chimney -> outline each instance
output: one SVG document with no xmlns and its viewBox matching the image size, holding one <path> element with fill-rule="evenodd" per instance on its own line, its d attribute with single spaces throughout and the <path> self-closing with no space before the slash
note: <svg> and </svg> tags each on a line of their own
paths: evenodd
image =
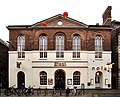
<svg viewBox="0 0 120 97">
<path fill-rule="evenodd" d="M 111 14 L 112 6 L 108 6 L 104 12 L 102 16 L 103 20 L 103 25 L 110 25 L 110 23 L 112 19 Z"/>
</svg>

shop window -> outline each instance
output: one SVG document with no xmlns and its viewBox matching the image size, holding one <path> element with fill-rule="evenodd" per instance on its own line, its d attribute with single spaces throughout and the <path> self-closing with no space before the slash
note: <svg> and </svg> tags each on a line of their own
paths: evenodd
<svg viewBox="0 0 120 97">
<path fill-rule="evenodd" d="M 47 85 L 47 73 L 45 71 L 41 71 L 43 72 L 40 72 L 40 85 Z"/>
<path fill-rule="evenodd" d="M 79 71 L 75 71 L 73 74 L 73 85 L 80 85 L 80 72 Z"/>
<path fill-rule="evenodd" d="M 25 58 L 25 51 L 24 53 L 25 49 L 25 36 L 20 36 L 18 37 L 17 48 L 18 54 L 18 58 Z"/>
</svg>

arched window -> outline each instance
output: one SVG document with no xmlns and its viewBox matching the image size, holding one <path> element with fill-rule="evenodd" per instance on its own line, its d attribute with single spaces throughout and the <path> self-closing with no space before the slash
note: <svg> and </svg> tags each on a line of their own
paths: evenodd
<svg viewBox="0 0 120 97">
<path fill-rule="evenodd" d="M 80 72 L 79 71 L 75 71 L 73 74 L 73 85 L 80 85 Z"/>
<path fill-rule="evenodd" d="M 78 35 L 74 35 L 73 38 L 72 49 L 73 47 L 73 58 L 80 58 L 80 36 Z"/>
<path fill-rule="evenodd" d="M 41 71 L 43 72 L 40 72 L 40 85 L 47 85 L 47 73 L 45 71 Z"/>
<path fill-rule="evenodd" d="M 56 38 L 56 57 L 59 58 L 63 58 L 64 56 L 64 36 L 62 35 L 57 35 Z"/>
<path fill-rule="evenodd" d="M 24 53 L 25 49 L 25 36 L 18 36 L 17 48 L 18 54 L 18 58 L 25 58 L 25 51 Z"/>
<path fill-rule="evenodd" d="M 102 58 L 102 37 L 99 35 L 98 34 L 95 38 L 95 58 Z"/>
<path fill-rule="evenodd" d="M 39 39 L 39 46 L 40 54 L 40 58 L 47 58 L 47 36 L 40 36 Z"/>
</svg>

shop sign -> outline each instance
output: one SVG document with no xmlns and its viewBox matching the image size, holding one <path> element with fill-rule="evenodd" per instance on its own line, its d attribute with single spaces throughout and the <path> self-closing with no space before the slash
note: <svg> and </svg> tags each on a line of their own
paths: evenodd
<svg viewBox="0 0 120 97">
<path fill-rule="evenodd" d="M 106 67 L 100 66 L 102 67 L 92 67 L 92 70 L 107 70 L 107 67 Z M 109 67 L 108 69 L 110 69 Z"/>
<path fill-rule="evenodd" d="M 64 62 L 55 62 L 54 66 L 61 67 L 65 67 L 66 65 L 66 63 Z"/>
</svg>

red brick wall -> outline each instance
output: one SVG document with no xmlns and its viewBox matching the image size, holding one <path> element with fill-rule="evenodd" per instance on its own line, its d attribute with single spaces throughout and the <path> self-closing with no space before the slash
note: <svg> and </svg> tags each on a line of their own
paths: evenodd
<svg viewBox="0 0 120 97">
<path fill-rule="evenodd" d="M 89 51 L 94 51 L 94 42 L 95 36 L 99 34 L 100 35 L 102 36 L 103 40 L 103 50 L 106 51 L 110 51 L 111 49 L 111 39 L 110 30 L 101 29 L 101 30 L 96 28 L 96 29 L 80 28 L 78 29 L 77 27 L 76 29 L 70 28 L 69 29 L 63 28 L 53 28 L 55 29 L 51 28 L 41 28 L 37 29 L 24 29 L 10 30 L 9 38 L 10 40 L 9 39 L 10 43 L 14 46 L 13 48 L 10 44 L 10 50 L 17 50 L 17 37 L 22 34 L 23 35 L 25 35 L 25 41 L 26 47 L 25 49 L 26 51 L 31 50 L 39 50 L 39 36 L 44 33 L 45 34 L 48 36 L 48 50 L 55 50 L 55 36 L 57 32 L 63 32 L 65 36 L 65 50 L 72 50 L 72 36 L 77 33 L 78 34 L 80 35 L 81 39 L 81 50 L 86 51 L 91 50 Z"/>
</svg>

